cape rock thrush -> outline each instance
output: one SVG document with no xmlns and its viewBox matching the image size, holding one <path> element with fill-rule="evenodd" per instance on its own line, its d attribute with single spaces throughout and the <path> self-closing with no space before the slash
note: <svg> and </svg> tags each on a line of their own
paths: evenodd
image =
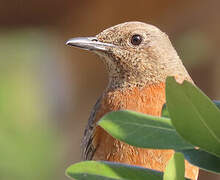
<svg viewBox="0 0 220 180">
<path fill-rule="evenodd" d="M 109 112 L 124 109 L 131 110 L 155 116 L 160 116 L 163 104 L 165 103 L 165 81 L 167 76 L 174 76 L 178 81 L 187 80 L 193 82 L 183 65 L 180 59 L 166 34 L 162 32 L 155 26 L 139 22 L 127 22 L 109 28 L 100 33 L 95 37 L 82 37 L 70 39 L 66 44 L 95 52 L 101 57 L 107 69 L 108 73 L 109 82 L 106 88 L 94 107 L 90 116 L 85 132 L 82 145 L 83 149 L 83 158 L 86 160 L 104 160 L 124 163 L 141 166 L 161 171 L 164 171 L 166 165 L 174 152 L 173 150 L 161 150 L 137 148 L 124 143 L 115 139 L 106 132 L 95 123 L 104 115 Z M 197 179 L 198 173 L 198 168 L 186 162 L 186 177 L 193 179 Z"/>
</svg>

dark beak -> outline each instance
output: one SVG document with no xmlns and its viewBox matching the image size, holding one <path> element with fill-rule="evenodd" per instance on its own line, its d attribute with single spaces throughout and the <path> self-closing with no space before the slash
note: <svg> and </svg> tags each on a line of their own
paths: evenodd
<svg viewBox="0 0 220 180">
<path fill-rule="evenodd" d="M 73 46 L 88 50 L 99 51 L 108 51 L 111 47 L 115 47 L 114 46 L 113 44 L 105 43 L 98 41 L 96 37 L 76 37 L 78 38 L 73 38 L 67 41 L 66 44 L 66 45 Z"/>
</svg>

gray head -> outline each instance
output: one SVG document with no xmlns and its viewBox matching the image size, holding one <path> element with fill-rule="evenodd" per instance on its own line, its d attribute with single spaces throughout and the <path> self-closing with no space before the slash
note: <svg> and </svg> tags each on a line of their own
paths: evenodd
<svg viewBox="0 0 220 180">
<path fill-rule="evenodd" d="M 167 76 L 174 76 L 180 79 L 186 79 L 190 80 L 189 76 L 171 43 L 167 35 L 154 26 L 139 22 L 127 22 L 109 28 L 100 33 L 96 37 L 76 38 L 71 39 L 66 43 L 69 45 L 74 46 L 93 51 L 94 52 L 101 56 L 107 68 L 109 75 L 109 88 L 126 87 L 130 87 L 137 86 L 142 87 L 149 84 L 154 84 L 164 82 Z"/>
</svg>

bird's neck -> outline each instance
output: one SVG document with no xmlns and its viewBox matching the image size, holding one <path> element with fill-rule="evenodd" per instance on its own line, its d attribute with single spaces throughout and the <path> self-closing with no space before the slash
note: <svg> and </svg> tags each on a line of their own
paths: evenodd
<svg viewBox="0 0 220 180">
<path fill-rule="evenodd" d="M 148 57 L 148 56 L 144 58 L 138 59 L 138 64 L 136 58 L 132 65 L 127 63 L 128 59 L 122 58 L 118 60 L 116 57 L 101 53 L 97 52 L 98 55 L 102 58 L 108 73 L 109 81 L 107 88 L 112 90 L 117 89 L 129 89 L 137 87 L 141 87 L 141 88 L 145 87 L 149 85 L 154 85 L 159 84 L 166 81 L 167 76 L 174 76 L 180 83 L 184 80 L 192 81 L 182 62 L 176 52 L 172 47 L 167 55 L 166 53 L 160 56 L 152 58 Z"/>
<path fill-rule="evenodd" d="M 102 107 L 105 107 L 105 110 L 103 112 L 107 113 L 107 112 L 125 109 L 127 110 L 131 110 L 139 112 L 157 116 L 160 116 L 162 107 L 165 102 L 165 83 L 160 83 L 156 84 L 152 84 L 142 87 L 120 88 L 116 89 L 107 89 L 104 94 L 102 100 Z"/>
<path fill-rule="evenodd" d="M 107 89 L 111 91 L 115 91 L 123 89 L 124 90 L 133 89 L 137 87 L 142 88 L 146 86 L 146 78 L 143 78 L 143 79 L 139 77 L 138 78 L 134 76 L 127 76 L 126 74 L 123 76 L 118 75 L 118 74 L 114 76 L 114 75 L 111 74 L 107 88 Z"/>
</svg>

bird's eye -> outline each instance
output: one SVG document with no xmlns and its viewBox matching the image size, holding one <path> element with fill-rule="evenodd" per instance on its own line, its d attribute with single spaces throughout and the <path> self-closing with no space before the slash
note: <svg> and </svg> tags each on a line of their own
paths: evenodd
<svg viewBox="0 0 220 180">
<path fill-rule="evenodd" d="M 141 44 L 142 40 L 142 36 L 137 34 L 133 35 L 131 38 L 131 42 L 132 44 L 137 46 L 137 45 Z"/>
</svg>

